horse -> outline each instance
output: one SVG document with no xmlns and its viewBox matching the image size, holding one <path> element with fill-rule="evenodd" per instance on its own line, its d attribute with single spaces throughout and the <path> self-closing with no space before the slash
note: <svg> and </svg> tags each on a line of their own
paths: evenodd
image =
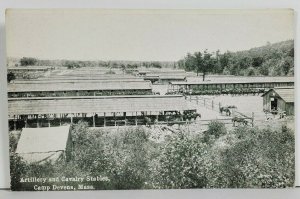
<svg viewBox="0 0 300 199">
<path fill-rule="evenodd" d="M 183 116 L 182 115 L 183 120 L 187 121 L 191 121 L 192 119 L 195 120 L 199 117 L 200 118 L 201 118 L 201 114 L 200 113 L 192 112 L 194 113 L 189 112 L 185 112 Z"/>
<path fill-rule="evenodd" d="M 201 118 L 201 114 L 199 113 L 194 113 L 193 112 L 192 117 L 195 121 L 198 117 Z"/>
<path fill-rule="evenodd" d="M 248 125 L 248 121 L 246 119 L 237 117 L 233 117 L 232 120 L 232 121 L 235 127 L 235 122 L 242 123 L 244 125 Z"/>
<path fill-rule="evenodd" d="M 220 107 L 219 110 L 221 114 L 224 112 L 226 113 L 226 116 L 231 116 L 231 112 L 229 107 Z"/>
<path fill-rule="evenodd" d="M 146 126 L 146 127 L 150 127 L 151 123 L 151 118 L 150 118 L 146 116 L 144 118 L 144 122 Z"/>
</svg>

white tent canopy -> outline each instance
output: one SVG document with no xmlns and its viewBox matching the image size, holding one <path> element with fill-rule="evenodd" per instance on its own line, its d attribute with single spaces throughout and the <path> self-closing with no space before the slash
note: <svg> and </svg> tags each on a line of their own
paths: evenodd
<svg viewBox="0 0 300 199">
<path fill-rule="evenodd" d="M 17 147 L 16 152 L 19 155 L 28 163 L 39 163 L 43 162 L 48 161 L 54 162 L 61 158 L 66 150 L 69 137 L 69 132 L 70 126 L 68 125 L 66 126 L 55 127 L 41 128 L 23 128 Z"/>
</svg>

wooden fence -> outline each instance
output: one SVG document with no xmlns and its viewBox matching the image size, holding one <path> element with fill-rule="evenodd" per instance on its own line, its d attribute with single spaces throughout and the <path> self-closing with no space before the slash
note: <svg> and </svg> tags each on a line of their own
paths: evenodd
<svg viewBox="0 0 300 199">
<path fill-rule="evenodd" d="M 193 102 L 208 109 L 218 112 L 220 112 L 220 108 L 223 106 L 220 102 L 216 102 L 212 99 L 205 98 L 200 96 L 196 96 L 188 95 L 190 96 L 185 96 L 185 99 L 191 102 Z M 251 113 L 251 115 L 247 115 L 244 113 L 240 112 L 233 108 L 232 110 L 231 108 L 232 113 L 231 114 L 231 118 L 229 119 L 217 119 L 215 120 L 220 120 L 231 121 L 231 123 L 235 123 L 232 120 L 232 118 L 236 117 L 247 121 L 247 122 L 251 123 L 252 126 L 254 126 L 254 112 Z M 203 121 L 205 120 L 200 120 Z"/>
</svg>

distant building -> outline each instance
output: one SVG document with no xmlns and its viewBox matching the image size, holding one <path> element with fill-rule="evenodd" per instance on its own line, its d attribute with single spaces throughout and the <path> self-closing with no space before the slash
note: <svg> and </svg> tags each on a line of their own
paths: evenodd
<svg viewBox="0 0 300 199">
<path fill-rule="evenodd" d="M 143 80 L 148 80 L 156 84 L 168 84 L 172 81 L 184 81 L 187 76 L 187 73 L 183 70 L 179 70 L 161 69 L 154 69 L 152 70 L 139 70 L 137 74 L 138 77 L 142 77 L 145 79 Z"/>
<path fill-rule="evenodd" d="M 294 87 L 286 87 L 282 88 L 273 88 L 269 90 L 262 95 L 263 99 L 263 106 L 265 111 L 275 112 L 284 112 L 288 115 L 294 115 Z"/>
<path fill-rule="evenodd" d="M 181 91 L 188 92 L 194 90 L 218 90 L 223 91 L 233 89 L 268 89 L 276 87 L 294 87 L 294 77 L 262 77 L 258 76 L 256 77 L 236 76 L 228 77 L 224 76 L 219 78 L 213 78 L 212 81 L 208 80 L 209 81 L 202 81 L 202 78 L 197 77 L 195 78 L 187 78 L 187 81 L 178 81 L 170 82 L 168 89 L 169 92 L 174 92 Z"/>
<path fill-rule="evenodd" d="M 33 97 L 55 97 L 78 96 L 84 96 L 123 95 L 148 95 L 152 94 L 152 86 L 150 81 L 93 81 L 79 81 L 81 80 L 70 82 L 65 82 L 53 80 L 54 81 L 39 81 L 27 81 L 30 83 L 14 83 L 8 85 L 8 98 Z"/>
<path fill-rule="evenodd" d="M 65 126 L 56 127 L 36 128 L 23 128 L 19 141 L 17 146 L 16 153 L 20 156 L 28 163 L 36 163 L 41 164 L 47 162 L 51 162 L 51 163 L 55 162 L 59 160 L 65 160 L 69 158 L 71 151 L 72 142 L 70 135 L 70 125 Z"/>
</svg>

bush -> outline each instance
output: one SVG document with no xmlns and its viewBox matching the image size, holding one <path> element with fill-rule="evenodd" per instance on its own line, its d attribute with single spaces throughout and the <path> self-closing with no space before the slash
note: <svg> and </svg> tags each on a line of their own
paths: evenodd
<svg viewBox="0 0 300 199">
<path fill-rule="evenodd" d="M 26 164 L 22 159 L 21 157 L 14 153 L 11 153 L 10 158 L 10 167 L 11 185 L 11 190 L 22 190 L 22 184 L 20 181 L 21 177 L 22 177 L 27 173 L 28 169 Z"/>
<path fill-rule="evenodd" d="M 68 177 L 100 176 L 108 180 L 92 182 L 96 189 L 131 189 L 154 188 L 237 188 L 257 187 L 266 188 L 289 187 L 293 186 L 295 174 L 294 151 L 294 133 L 285 126 L 277 129 L 272 128 L 260 129 L 246 126 L 238 127 L 233 130 L 227 131 L 224 124 L 217 121 L 212 121 L 204 135 L 198 134 L 192 134 L 184 131 L 170 134 L 167 139 L 157 143 L 151 140 L 149 132 L 143 128 L 130 127 L 111 130 L 101 129 L 87 129 L 87 123 L 81 121 L 77 124 L 72 125 L 72 134 L 74 146 L 72 159 L 68 162 L 58 162 L 54 164 L 47 163 L 43 165 L 34 164 L 26 165 L 18 155 L 11 153 L 11 164 L 12 186 L 15 189 L 25 189 L 19 182 L 20 176 L 53 177 L 59 177 L 64 176 Z M 71 182 L 66 185 L 76 185 L 76 182 Z M 15 145 L 12 140 L 11 149 Z"/>
<path fill-rule="evenodd" d="M 14 73 L 13 72 L 9 72 L 7 75 L 7 82 L 10 83 L 11 81 L 16 79 L 16 77 Z"/>
<path fill-rule="evenodd" d="M 225 135 L 227 132 L 226 128 L 224 123 L 220 122 L 215 120 L 216 121 L 211 121 L 208 126 L 208 130 L 204 132 L 204 140 L 205 142 L 209 142 L 210 139 L 216 139 L 220 137 L 221 136 Z"/>
<path fill-rule="evenodd" d="M 268 129 L 261 129 L 263 130 L 247 127 L 237 128 L 233 133 L 236 137 L 236 141 L 231 144 L 229 148 L 219 148 L 212 153 L 217 156 L 213 159 L 217 160 L 215 164 L 218 167 L 215 179 L 209 182 L 211 187 L 245 188 L 250 187 L 270 188 L 289 187 L 293 186 L 294 180 L 294 138 L 292 133 L 286 128 L 274 130 Z"/>
<path fill-rule="evenodd" d="M 158 179 L 159 188 L 205 188 L 209 180 L 206 175 L 207 171 L 212 165 L 210 164 L 209 153 L 208 154 L 209 147 L 204 143 L 199 142 L 195 137 L 188 135 L 183 134 L 185 133 L 179 133 L 181 134 L 174 135 L 170 138 L 169 142 L 166 143 L 162 149 L 161 155 L 159 158 L 158 174 L 156 175 L 156 179 Z"/>
</svg>

